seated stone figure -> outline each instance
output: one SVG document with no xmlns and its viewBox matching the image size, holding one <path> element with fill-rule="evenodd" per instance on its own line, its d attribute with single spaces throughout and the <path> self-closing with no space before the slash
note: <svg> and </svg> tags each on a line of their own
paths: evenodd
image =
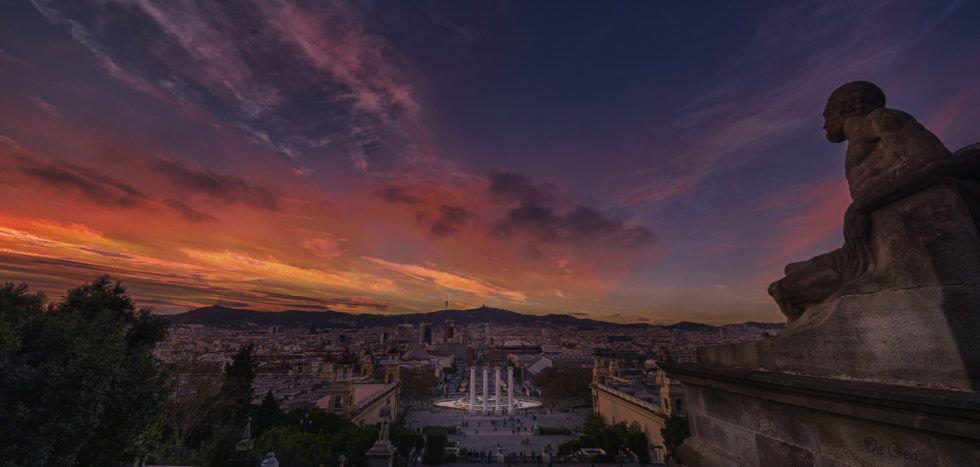
<svg viewBox="0 0 980 467">
<path fill-rule="evenodd" d="M 958 391 L 980 391 L 980 228 L 980 143 L 951 153 L 936 137 L 905 112 L 885 108 L 885 95 L 875 84 L 854 81 L 835 90 L 828 100 L 824 114 L 826 135 L 831 142 L 848 141 L 845 169 L 852 201 L 844 216 L 844 244 L 836 250 L 786 267 L 786 276 L 768 288 L 789 322 L 779 334 L 769 339 L 699 349 L 699 358 L 703 364 L 753 369 L 829 378 L 839 378 Z"/>
<path fill-rule="evenodd" d="M 907 113 L 885 107 L 885 95 L 879 87 L 869 82 L 857 81 L 842 85 L 832 93 L 823 112 L 827 140 L 836 143 L 848 141 L 845 163 L 845 172 L 852 201 L 844 217 L 844 246 L 806 261 L 789 264 L 785 269 L 785 278 L 771 284 L 769 292 L 790 322 L 797 320 L 812 306 L 858 290 L 863 280 L 875 267 L 875 255 L 872 251 L 870 214 L 878 209 L 938 184 L 949 183 L 949 176 L 975 179 L 978 172 L 975 156 L 955 159 L 939 139 Z"/>
</svg>

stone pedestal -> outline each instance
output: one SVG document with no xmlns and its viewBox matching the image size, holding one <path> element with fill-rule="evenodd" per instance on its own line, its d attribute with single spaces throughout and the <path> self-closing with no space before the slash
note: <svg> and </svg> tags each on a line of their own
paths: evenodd
<svg viewBox="0 0 980 467">
<path fill-rule="evenodd" d="M 367 452 L 368 462 L 368 467 L 392 467 L 394 455 L 396 451 L 395 447 L 390 442 L 384 441 L 385 442 L 379 441 Z"/>
<path fill-rule="evenodd" d="M 684 465 L 695 467 L 708 466 L 951 466 L 980 465 L 980 396 L 970 391 L 954 391 L 795 375 L 693 364 L 663 364 L 670 376 L 683 382 L 691 435 L 680 448 L 680 455 Z"/>
<path fill-rule="evenodd" d="M 980 466 L 980 228 L 980 181 L 949 178 L 936 185 L 905 197 L 870 213 L 869 268 L 827 299 L 811 305 L 775 337 L 753 342 L 699 349 L 699 364 L 663 363 L 670 377 L 682 381 L 692 436 L 684 442 L 680 453 L 685 466 Z M 830 253 L 823 258 L 844 258 Z"/>
<path fill-rule="evenodd" d="M 980 182 L 949 179 L 947 183 L 924 190 L 871 213 L 873 269 L 833 299 L 811 306 L 805 314 L 773 338 L 755 342 L 706 348 L 699 351 L 702 363 L 830 377 L 842 377 L 903 385 L 974 391 L 980 389 L 980 296 L 980 232 L 971 213 L 975 209 L 980 214 Z"/>
</svg>

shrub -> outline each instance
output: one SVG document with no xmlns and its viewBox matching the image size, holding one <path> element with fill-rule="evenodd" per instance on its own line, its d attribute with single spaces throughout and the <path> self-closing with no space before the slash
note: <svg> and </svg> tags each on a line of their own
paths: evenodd
<svg viewBox="0 0 980 467">
<path fill-rule="evenodd" d="M 563 427 L 545 427 L 539 426 L 538 431 L 538 435 L 569 435 L 572 433 L 570 429 Z"/>
<path fill-rule="evenodd" d="M 426 446 L 423 458 L 423 462 L 427 464 L 433 465 L 442 464 L 446 445 L 448 444 L 448 439 L 444 431 L 437 430 L 433 430 L 426 433 Z M 441 427 L 433 427 L 437 428 Z"/>
<path fill-rule="evenodd" d="M 573 440 L 559 445 L 558 450 L 558 455 L 563 456 L 573 455 L 583 448 L 583 444 L 581 440 Z"/>
</svg>

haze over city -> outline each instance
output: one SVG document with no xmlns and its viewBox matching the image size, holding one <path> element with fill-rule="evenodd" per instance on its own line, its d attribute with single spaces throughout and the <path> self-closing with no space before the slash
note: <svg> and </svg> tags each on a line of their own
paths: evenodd
<svg viewBox="0 0 980 467">
<path fill-rule="evenodd" d="M 217 303 L 247 309 L 403 313 L 489 305 L 530 314 L 559 313 L 618 322 L 698 322 L 783 321 L 765 286 L 782 276 L 783 265 L 841 246 L 842 216 L 850 201 L 843 169 L 843 148 L 823 137 L 821 111 L 830 91 L 849 80 L 872 80 L 888 92 L 890 106 L 910 112 L 952 149 L 974 142 L 980 111 L 980 81 L 980 49 L 974 37 L 980 3 L 880 2 L 826 2 L 818 12 L 780 2 L 754 9 L 735 4 L 696 9 L 650 2 L 612 9 L 610 5 L 536 2 L 237 2 L 35 2 L 0 3 L 0 128 L 0 281 L 25 282 L 54 296 L 101 273 L 125 282 L 136 303 L 168 314 Z"/>
</svg>

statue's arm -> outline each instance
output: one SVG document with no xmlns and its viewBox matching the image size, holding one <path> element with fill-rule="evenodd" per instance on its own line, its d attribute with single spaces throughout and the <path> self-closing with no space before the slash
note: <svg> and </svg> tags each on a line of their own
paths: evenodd
<svg viewBox="0 0 980 467">
<path fill-rule="evenodd" d="M 896 162 L 904 165 L 891 172 L 894 176 L 887 179 L 887 183 L 879 183 L 871 186 L 861 197 L 854 200 L 845 215 L 845 238 L 850 242 L 865 239 L 869 233 L 870 213 L 879 208 L 900 200 L 939 183 L 948 172 L 951 160 L 950 153 L 934 134 L 930 132 L 908 115 L 900 112 L 886 111 L 868 116 L 872 119 L 871 127 L 877 134 L 879 145 L 884 150 L 897 155 L 902 159 Z"/>
</svg>

